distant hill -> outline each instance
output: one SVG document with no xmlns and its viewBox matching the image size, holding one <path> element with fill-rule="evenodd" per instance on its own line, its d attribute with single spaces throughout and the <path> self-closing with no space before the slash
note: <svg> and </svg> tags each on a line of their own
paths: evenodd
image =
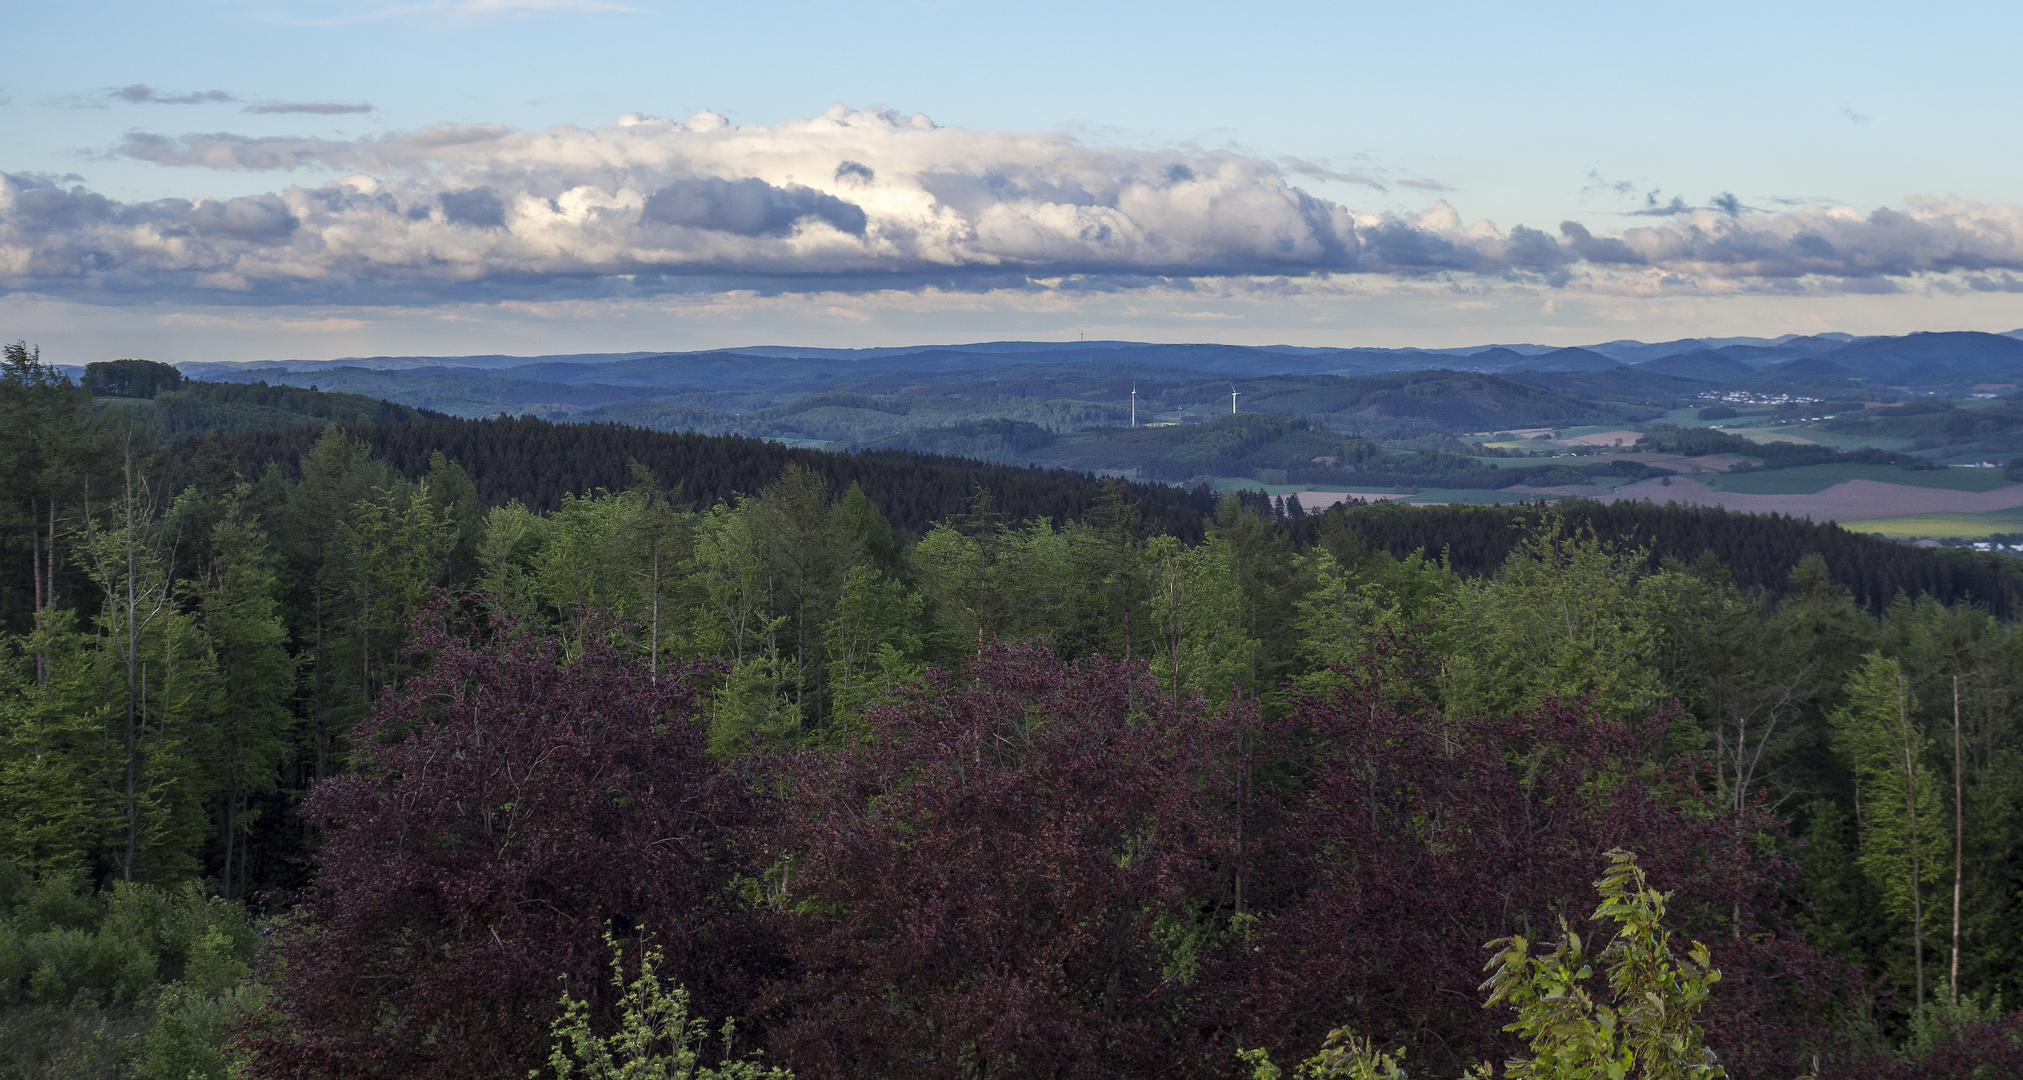
<svg viewBox="0 0 2023 1080">
<path fill-rule="evenodd" d="M 1755 372 L 1750 378 L 1756 381 L 1771 382 L 1804 379 L 1836 378 L 1843 379 L 1856 377 L 1857 373 L 1833 358 L 1834 353 L 1827 356 L 1807 358 L 1789 361 Z"/>
<path fill-rule="evenodd" d="M 500 505 L 513 499 L 543 511 L 558 508 L 564 495 L 629 488 L 633 460 L 647 467 L 665 484 L 678 487 L 677 498 L 702 506 L 763 490 L 791 464 L 823 475 L 837 494 L 857 483 L 894 525 L 920 535 L 935 522 L 970 510 L 979 491 L 989 491 L 995 511 L 1015 521 L 1039 518 L 1059 522 L 1087 516 L 1104 493 L 1096 476 L 1069 470 L 1039 470 L 892 450 L 850 454 L 801 449 L 744 437 L 665 433 L 615 425 L 561 424 L 528 418 L 468 420 L 438 417 L 414 423 L 347 425 L 346 430 L 368 444 L 374 454 L 407 476 L 425 475 L 432 453 L 440 451 L 468 472 L 484 505 Z M 1149 529 L 1198 540 L 1215 498 L 1206 488 L 1190 491 L 1168 485 L 1129 483 L 1123 489 Z M 271 463 L 291 473 L 320 434 L 313 429 L 242 432 L 223 441 L 222 450 L 245 476 L 260 476 Z"/>
<path fill-rule="evenodd" d="M 1086 519 L 1104 495 L 1103 483 L 1085 473 L 1010 467 L 897 451 L 846 454 L 801 450 L 745 438 L 667 434 L 610 425 L 571 425 L 524 419 L 463 420 L 440 418 L 402 424 L 367 424 L 346 427 L 398 471 L 413 477 L 427 473 L 432 452 L 439 450 L 470 474 L 483 505 L 499 505 L 512 498 L 543 510 L 558 506 L 564 493 L 628 487 L 631 460 L 642 462 L 686 500 L 703 505 L 765 488 L 790 464 L 813 470 L 838 491 L 858 483 L 893 524 L 918 536 L 938 521 L 968 512 L 981 488 L 990 491 L 995 511 L 1009 521 Z M 1703 551 L 1713 551 L 1745 587 L 1764 587 L 1774 595 L 1789 589 L 1789 570 L 1809 551 L 1825 555 L 1834 580 L 1877 611 L 1899 593 L 1928 593 L 1945 602 L 1971 597 L 2002 617 L 2023 608 L 2015 561 L 1978 553 L 1912 548 L 1796 519 L 1627 502 L 1604 506 L 1576 501 L 1563 508 L 1577 520 L 1590 520 L 1603 536 L 1625 535 L 1652 544 L 1651 558 L 1691 561 Z M 1510 525 L 1526 508 L 1410 507 L 1385 504 L 1355 510 L 1349 520 L 1371 548 L 1403 556 L 1422 549 L 1449 559 L 1457 572 L 1470 576 L 1493 572 L 1524 534 Z M 1199 540 L 1215 501 L 1209 490 L 1126 482 L 1121 489 L 1138 510 L 1146 530 Z M 314 429 L 294 428 L 228 435 L 219 447 L 245 476 L 259 476 L 272 464 L 289 472 L 319 435 Z M 1280 523 L 1296 542 L 1312 543 L 1319 517 Z M 1250 418 L 1232 427 L 1265 436 L 1273 425 L 1270 418 Z"/>
<path fill-rule="evenodd" d="M 1912 400 L 1898 407 L 1847 413 L 1821 425 L 1830 432 L 1858 437 L 1908 439 L 1918 448 L 1936 450 L 1943 458 L 1982 454 L 2006 462 L 2012 455 L 2023 454 L 2023 401 L 2013 396 L 1992 408 L 1962 409 L 1945 400 Z"/>
<path fill-rule="evenodd" d="M 2003 619 L 2023 613 L 2023 572 L 2012 557 L 1954 549 L 1918 549 L 1877 539 L 1832 525 L 1781 516 L 1754 516 L 1709 508 L 1624 501 L 1606 504 L 1576 500 L 1560 504 L 1571 525 L 1590 524 L 1601 537 L 1629 537 L 1648 548 L 1651 569 L 1672 558 L 1689 565 L 1705 551 L 1714 554 L 1743 589 L 1762 589 L 1773 597 L 1792 592 L 1791 571 L 1806 554 L 1823 555 L 1835 583 L 1849 590 L 1858 604 L 1879 615 L 1901 595 L 1971 600 Z M 1535 511 L 1520 507 L 1439 506 L 1414 508 L 1385 503 L 1354 510 L 1350 519 L 1366 545 L 1402 558 L 1416 551 L 1439 552 L 1459 574 L 1470 577 L 1494 572 L 1525 535 L 1514 521 Z M 1293 522 L 1287 529 L 1296 544 L 1318 536 L 1319 517 Z"/>
<path fill-rule="evenodd" d="M 1615 360 L 1602 354 L 1581 348 L 1566 348 L 1527 359 L 1521 368 L 1516 370 L 1545 372 L 1568 371 L 1581 371 L 1592 372 L 1605 371 L 1621 365 Z"/>
<path fill-rule="evenodd" d="M 167 440 L 214 432 L 225 434 L 275 428 L 319 428 L 326 424 L 409 423 L 429 417 L 428 411 L 358 394 L 329 392 L 288 386 L 191 382 L 158 393 L 150 399 L 100 398 L 101 406 L 131 409 L 137 418 Z"/>
<path fill-rule="evenodd" d="M 1917 333 L 1903 337 L 1873 339 L 1849 345 L 1823 355 L 1856 376 L 1871 379 L 1920 379 L 1938 371 L 1977 375 L 2023 375 L 2023 341 L 2006 335 L 1969 332 Z"/>
<path fill-rule="evenodd" d="M 1755 367 L 1711 348 L 1663 357 L 1639 365 L 1639 370 L 1672 377 L 1718 383 L 1746 377 L 1754 373 Z"/>
<path fill-rule="evenodd" d="M 1650 365 L 1637 366 L 1615 366 L 1603 371 L 1541 372 L 1511 372 L 1510 378 L 1541 386 L 1550 387 L 1585 397 L 1664 408 L 1669 406 L 1677 399 L 1692 399 L 1710 387 L 1709 381 L 1680 377 L 1650 370 Z"/>
<path fill-rule="evenodd" d="M 1640 364 L 1674 355 L 1707 350 L 1712 347 L 1705 341 L 1698 339 L 1684 339 L 1675 341 L 1656 343 L 1647 343 L 1631 340 L 1613 341 L 1587 347 L 1592 351 L 1605 356 L 1619 363 L 1629 365 Z"/>
<path fill-rule="evenodd" d="M 1892 387 L 1947 394 L 2023 379 L 2023 338 L 1964 332 L 1857 338 L 1842 334 L 1790 335 L 1776 338 L 1696 337 L 1656 343 L 1622 340 L 1565 349 L 1523 343 L 1437 349 L 1127 342 L 998 342 L 864 349 L 764 346 L 684 352 L 582 353 L 537 357 L 374 357 L 329 364 L 185 365 L 204 380 L 280 384 L 380 398 L 413 409 L 471 418 L 516 415 L 759 437 L 805 446 L 951 446 L 995 459 L 1018 452 L 988 424 L 1027 423 L 1057 434 L 1130 424 L 1134 394 L 1141 423 L 1202 421 L 1226 413 L 1230 391 L 1238 393 L 1241 410 L 1283 414 L 1381 441 L 1512 427 L 1632 423 L 1692 404 L 1711 388 L 1840 400 L 1871 397 Z M 926 430 L 982 424 L 965 434 L 932 436 Z"/>
</svg>

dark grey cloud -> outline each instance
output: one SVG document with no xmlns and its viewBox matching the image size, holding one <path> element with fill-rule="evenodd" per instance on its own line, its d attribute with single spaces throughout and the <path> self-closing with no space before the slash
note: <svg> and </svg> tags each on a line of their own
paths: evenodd
<svg viewBox="0 0 2023 1080">
<path fill-rule="evenodd" d="M 464 190 L 443 192 L 438 196 L 446 219 L 454 224 L 491 228 L 502 227 L 505 223 L 505 204 L 489 185 Z"/>
<path fill-rule="evenodd" d="M 778 187 L 757 178 L 734 180 L 711 177 L 678 181 L 660 189 L 646 200 L 639 217 L 645 222 L 725 232 L 750 237 L 786 235 L 804 217 L 824 221 L 843 233 L 862 236 L 869 221 L 864 211 L 856 205 L 800 185 Z"/>
<path fill-rule="evenodd" d="M 132 104 L 157 104 L 180 105 L 230 103 L 237 101 L 234 96 L 224 90 L 213 90 L 177 93 L 160 91 L 145 84 L 138 83 L 109 91 L 107 96 L 116 100 Z"/>
<path fill-rule="evenodd" d="M 1723 191 L 1711 198 L 1708 205 L 1712 208 L 1731 217 L 1737 216 L 1746 211 L 1753 211 L 1757 208 L 1744 205 L 1739 198 L 1730 192 Z"/>
<path fill-rule="evenodd" d="M 375 111 L 375 106 L 367 103 L 295 102 L 271 102 L 248 105 L 240 111 L 251 114 L 295 114 L 336 115 L 369 113 Z"/>
<path fill-rule="evenodd" d="M 200 236 L 263 242 L 279 240 L 294 232 L 300 223 L 279 197 L 271 195 L 234 198 L 223 202 L 212 200 L 200 201 L 189 210 L 185 219 Z"/>
<path fill-rule="evenodd" d="M 833 177 L 839 181 L 854 179 L 866 182 L 876 181 L 876 171 L 858 162 L 846 160 L 838 164 Z"/>
<path fill-rule="evenodd" d="M 1967 290 L 1979 292 L 2023 293 L 2023 279 L 2012 273 L 2004 273 L 1985 275 L 1979 274 L 1969 275 L 1963 280 Z M 2011 331 L 2010 336 L 2023 337 L 2023 331 Z"/>
<path fill-rule="evenodd" d="M 1587 227 L 1575 221 L 1562 221 L 1559 227 L 1561 234 L 1566 240 L 1567 246 L 1576 258 L 1595 264 L 1619 266 L 1643 264 L 1647 262 L 1644 256 L 1629 248 L 1620 238 L 1595 238 Z"/>
<path fill-rule="evenodd" d="M 1510 231 L 1504 250 L 1504 262 L 1513 269 L 1536 271 L 1554 271 L 1578 260 L 1579 256 L 1545 233 L 1519 224 Z"/>
<path fill-rule="evenodd" d="M 1282 156 L 1276 159 L 1280 165 L 1293 174 L 1318 179 L 1364 186 L 1379 191 L 1388 191 L 1386 184 L 1374 175 L 1360 171 L 1335 169 L 1327 165 L 1292 156 Z"/>
<path fill-rule="evenodd" d="M 1646 193 L 1644 207 L 1620 212 L 1626 216 L 1670 217 L 1691 212 L 1697 208 L 1687 204 L 1681 196 L 1674 195 L 1668 202 L 1661 204 L 1658 200 L 1660 192 L 1654 191 Z"/>
<path fill-rule="evenodd" d="M 1357 229 L 1357 235 L 1372 261 L 1386 270 L 1397 272 L 1420 272 L 1441 270 L 1468 271 L 1483 269 L 1486 260 L 1483 253 L 1463 240 L 1447 237 L 1402 220 L 1390 219 L 1372 227 Z"/>
</svg>

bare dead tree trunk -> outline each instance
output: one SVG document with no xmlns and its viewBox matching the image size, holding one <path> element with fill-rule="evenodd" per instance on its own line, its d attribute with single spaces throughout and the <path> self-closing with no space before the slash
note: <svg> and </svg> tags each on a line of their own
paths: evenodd
<svg viewBox="0 0 2023 1080">
<path fill-rule="evenodd" d="M 1964 835 L 1963 801 L 1964 797 L 1960 713 L 1959 675 L 1953 676 L 1953 733 L 1955 764 L 1955 859 L 1952 906 L 1951 947 L 1949 990 L 1952 999 L 1957 1001 L 1958 991 Z"/>
<path fill-rule="evenodd" d="M 53 599 L 53 558 L 51 558 L 48 575 L 44 572 L 45 549 L 42 543 L 35 518 L 34 501 L 33 497 L 29 499 L 31 548 L 31 565 L 34 591 L 33 610 L 37 630 L 41 628 L 42 617 L 48 606 L 44 599 L 45 589 Z M 46 647 L 38 647 L 35 656 L 38 687 L 47 688 L 50 678 L 49 665 L 50 658 Z M 51 531 L 48 552 L 53 557 L 54 496 L 52 492 L 49 508 Z M 45 584 L 45 576 L 51 579 Z"/>
<path fill-rule="evenodd" d="M 1900 743 L 1906 768 L 1906 794 L 1910 837 L 1911 887 L 1913 906 L 1915 988 L 1918 1015 L 1924 1017 L 1925 984 L 1920 845 L 1917 817 L 1917 797 L 1914 765 L 1904 689 L 1899 676 L 1900 704 Z"/>
<path fill-rule="evenodd" d="M 225 796 L 224 828 L 223 833 L 224 859 L 222 879 L 223 883 L 224 898 L 228 900 L 233 898 L 233 879 L 236 823 L 237 797 L 234 784 L 228 786 Z"/>
<path fill-rule="evenodd" d="M 660 642 L 660 553 L 657 536 L 653 548 L 651 579 L 650 587 L 651 595 L 651 635 L 649 667 L 650 677 L 657 682 L 658 674 L 658 654 Z"/>
<path fill-rule="evenodd" d="M 327 777 L 327 736 L 325 728 L 327 717 L 327 696 L 324 685 L 328 676 L 325 665 L 323 615 L 323 584 L 319 578 L 314 588 L 314 625 L 315 675 L 314 702 L 316 713 L 316 749 L 315 778 L 319 781 Z"/>
<path fill-rule="evenodd" d="M 137 852 L 138 823 L 136 794 L 138 741 L 136 727 L 136 669 L 138 638 L 135 622 L 138 606 L 135 583 L 137 564 L 133 535 L 133 502 L 131 449 L 129 445 L 125 471 L 126 532 L 124 537 L 126 630 L 125 666 L 126 670 L 125 737 L 125 799 L 126 847 L 122 870 L 123 881 L 131 884 Z"/>
</svg>

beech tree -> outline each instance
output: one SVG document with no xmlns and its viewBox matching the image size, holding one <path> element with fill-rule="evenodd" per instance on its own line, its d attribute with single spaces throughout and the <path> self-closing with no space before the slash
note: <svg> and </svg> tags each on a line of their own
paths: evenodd
<svg viewBox="0 0 2023 1080">
<path fill-rule="evenodd" d="M 1783 1066 L 1822 1032 L 1853 983 L 1847 969 L 1814 953 L 1782 924 L 1780 888 L 1795 870 L 1761 843 L 1780 828 L 1759 806 L 1742 815 L 1718 812 L 1691 761 L 1650 761 L 1644 747 L 1662 731 L 1665 715 L 1630 724 L 1557 699 L 1515 714 L 1474 717 L 1440 714 L 1416 690 L 1430 682 L 1424 658 L 1394 640 L 1379 641 L 1360 665 L 1339 667 L 1329 692 L 1298 698 L 1261 770 L 1295 778 L 1252 866 L 1252 903 L 1260 915 L 1247 949 L 1212 956 L 1195 991 L 1201 1023 L 1228 1033 L 1240 1045 L 1303 1058 L 1340 1022 L 1402 1042 L 1427 1075 L 1449 1074 L 1501 1054 L 1500 1023 L 1476 1004 L 1480 957 L 1464 945 L 1518 932 L 1530 936 L 1585 912 L 1595 860 L 1605 851 L 1635 843 L 1650 874 L 1681 886 L 1670 907 L 1683 932 L 1723 946 L 1724 994 L 1707 1015 L 1708 1034 L 1732 1059 Z"/>
<path fill-rule="evenodd" d="M 777 866 L 771 894 L 798 977 L 773 985 L 776 1057 L 805 1077 L 1093 1077 L 1179 1075 L 1201 1068 L 1200 1044 L 1176 1013 L 1189 975 L 1224 932 L 1233 913 L 1237 827 L 1232 811 L 1234 734 L 1252 714 L 1239 708 L 1209 714 L 1197 700 L 1174 704 L 1143 667 L 1096 658 L 1066 664 L 1037 646 L 995 646 L 979 651 L 960 677 L 936 670 L 900 704 L 868 707 L 859 739 L 829 754 L 805 752 L 786 760 L 780 825 L 762 836 Z"/>
<path fill-rule="evenodd" d="M 737 838 L 753 811 L 748 781 L 709 756 L 696 679 L 709 665 L 676 665 L 653 675 L 647 658 L 621 655 L 594 632 L 566 664 L 562 644 L 503 627 L 490 646 L 431 627 L 416 638 L 430 668 L 404 681 L 352 732 L 359 772 L 317 785 L 304 812 L 329 828 L 311 884 L 267 951 L 258 977 L 274 988 L 273 1004 L 250 1037 L 256 1076 L 397 1077 L 485 1080 L 524 1075 L 544 1059 L 560 974 L 588 995 L 592 1018 L 606 1019 L 614 996 L 603 991 L 604 934 L 648 926 L 667 955 L 667 972 L 696 995 L 698 1010 L 717 1017 L 742 1012 L 742 989 L 765 959 L 731 887 L 747 868 Z"/>
</svg>

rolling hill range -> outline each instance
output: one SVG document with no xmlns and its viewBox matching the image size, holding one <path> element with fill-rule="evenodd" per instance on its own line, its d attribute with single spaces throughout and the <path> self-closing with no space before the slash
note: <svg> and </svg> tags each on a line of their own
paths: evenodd
<svg viewBox="0 0 2023 1080">
<path fill-rule="evenodd" d="M 1878 386 L 1914 384 L 1935 389 L 1996 378 L 2023 378 L 2023 330 L 2004 334 L 1949 332 L 1863 338 L 1834 335 L 1792 336 L 1774 339 L 1690 339 L 1654 344 L 1620 341 L 1570 349 L 1518 344 L 1445 349 L 1316 348 L 1119 342 L 1010 342 L 856 350 L 768 347 L 680 353 L 578 354 L 530 358 L 496 356 L 347 358 L 328 362 L 193 363 L 182 366 L 187 375 L 203 380 L 325 385 L 427 407 L 451 406 L 459 415 L 480 415 L 486 406 L 584 408 L 624 401 L 707 393 L 749 394 L 760 409 L 810 394 L 870 383 L 969 382 L 986 372 L 1024 371 L 1028 377 L 1063 377 L 1072 369 L 1112 378 L 1163 372 L 1227 379 L 1282 375 L 1365 375 L 1442 369 L 1492 374 L 1597 373 L 1623 368 L 1718 386 L 1738 381 L 1851 380 Z M 482 384 L 457 393 L 444 381 Z M 434 394 L 437 406 L 419 399 Z"/>
<path fill-rule="evenodd" d="M 757 438 L 808 449 L 892 449 L 1272 491 L 1358 491 L 1438 501 L 1626 493 L 1680 501 L 1735 502 L 1802 515 L 1827 506 L 1816 494 L 1668 483 L 1662 473 L 1707 471 L 1629 448 L 1652 425 L 1727 426 L 1739 435 L 1720 468 L 1830 464 L 1863 450 L 1969 464 L 2023 453 L 2023 405 L 1995 397 L 2023 385 L 2023 335 L 1956 331 L 1876 338 L 1834 334 L 1607 342 L 1570 348 L 1517 342 L 1432 350 L 1110 342 L 1003 342 L 862 349 L 763 346 L 693 352 L 447 357 L 373 357 L 324 362 L 183 365 L 196 381 L 315 388 L 461 418 L 512 416 Z M 1881 482 L 1831 504 L 1832 516 L 1881 517 L 1920 498 Z"/>
</svg>

